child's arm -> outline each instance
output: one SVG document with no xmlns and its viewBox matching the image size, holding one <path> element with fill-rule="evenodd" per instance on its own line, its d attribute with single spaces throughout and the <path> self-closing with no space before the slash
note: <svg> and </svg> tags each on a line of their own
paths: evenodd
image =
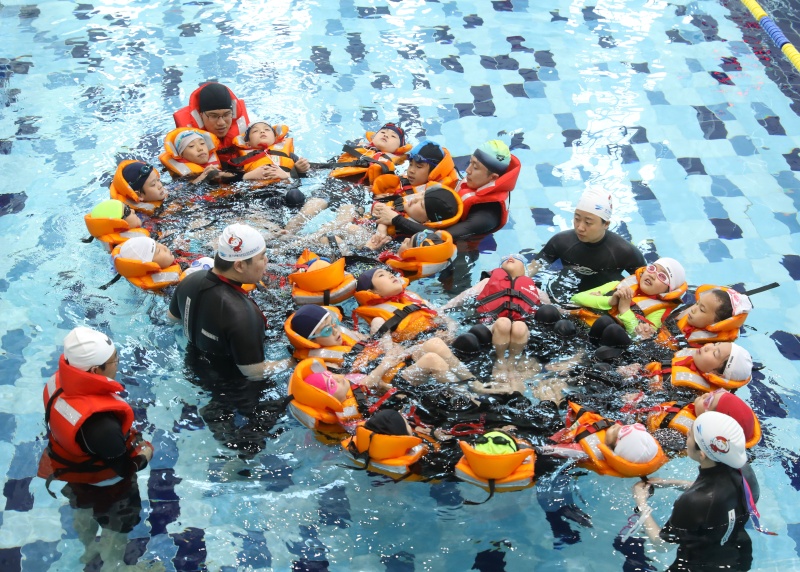
<svg viewBox="0 0 800 572">
<path fill-rule="evenodd" d="M 485 278 L 475 285 L 461 293 L 440 308 L 443 311 L 451 308 L 458 307 L 464 303 L 467 299 L 475 297 L 479 295 L 485 287 L 489 280 L 489 278 Z"/>
<path fill-rule="evenodd" d="M 597 288 L 576 294 L 571 298 L 570 302 L 574 304 L 589 308 L 597 309 L 606 311 L 612 308 L 610 302 L 613 296 L 606 296 L 605 293 L 610 291 L 618 284 L 618 280 L 603 285 Z"/>
</svg>

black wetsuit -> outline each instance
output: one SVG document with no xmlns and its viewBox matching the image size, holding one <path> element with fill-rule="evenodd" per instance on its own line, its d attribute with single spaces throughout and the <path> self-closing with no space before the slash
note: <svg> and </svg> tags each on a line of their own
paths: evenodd
<svg viewBox="0 0 800 572">
<path fill-rule="evenodd" d="M 678 544 L 677 559 L 668 570 L 749 570 L 752 562 L 752 547 L 751 540 L 744 527 L 749 517 L 745 503 L 741 473 L 721 463 L 707 469 L 700 469 L 698 478 L 674 503 L 672 514 L 660 534 L 662 540 Z M 759 490 L 751 470 L 747 474 L 755 498 Z M 720 544 L 727 534 L 727 540 Z"/>
<path fill-rule="evenodd" d="M 584 243 L 579 240 L 574 230 L 565 230 L 552 237 L 537 255 L 537 259 L 552 263 L 560 259 L 565 270 L 575 274 L 579 281 L 574 287 L 570 287 L 568 293 L 563 286 L 563 279 L 556 280 L 552 283 L 561 290 L 552 292 L 560 302 L 567 301 L 571 295 L 600 286 L 608 282 L 622 279 L 622 270 L 632 274 L 646 263 L 642 254 L 634 245 L 615 233 L 606 231 L 602 239 L 595 243 Z"/>
<path fill-rule="evenodd" d="M 169 310 L 172 315 L 182 320 L 186 336 L 197 348 L 212 358 L 222 358 L 237 365 L 252 365 L 265 361 L 264 345 L 265 339 L 265 318 L 255 302 L 232 285 L 225 282 L 210 270 L 206 272 L 197 272 L 185 278 L 177 287 L 172 297 Z"/>
<path fill-rule="evenodd" d="M 445 229 L 456 240 L 471 236 L 489 233 L 499 225 L 502 219 L 502 208 L 500 203 L 491 202 L 478 204 L 472 207 L 467 218 Z M 396 230 L 396 235 L 411 235 L 429 228 L 424 225 L 406 217 L 399 215 L 393 218 L 392 223 Z"/>
</svg>

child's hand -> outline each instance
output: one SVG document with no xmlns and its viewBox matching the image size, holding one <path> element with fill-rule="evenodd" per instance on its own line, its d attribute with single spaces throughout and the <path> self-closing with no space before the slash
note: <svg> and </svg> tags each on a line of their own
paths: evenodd
<svg viewBox="0 0 800 572">
<path fill-rule="evenodd" d="M 263 167 L 267 173 L 264 178 L 269 179 L 279 179 L 284 180 L 290 178 L 290 174 L 282 169 L 278 166 L 273 164 L 274 165 L 266 165 Z"/>
<path fill-rule="evenodd" d="M 527 266 L 526 271 L 527 269 L 527 276 L 532 277 L 540 271 L 541 267 L 540 263 L 536 260 L 532 260 Z"/>
<path fill-rule="evenodd" d="M 193 184 L 197 184 L 207 179 L 212 179 L 219 175 L 219 172 L 216 166 L 210 165 L 205 167 L 201 174 L 190 182 Z"/>
<path fill-rule="evenodd" d="M 652 337 L 656 334 L 656 329 L 650 324 L 645 322 L 641 322 L 636 326 L 635 331 L 636 335 L 637 335 L 643 339 L 648 339 Z"/>
<path fill-rule="evenodd" d="M 617 305 L 619 301 L 619 297 L 617 293 L 614 294 L 608 298 L 608 302 L 609 306 L 613 307 Z"/>
<path fill-rule="evenodd" d="M 625 299 L 621 298 L 618 303 L 617 307 L 619 315 L 620 314 L 622 314 L 630 310 L 631 304 L 631 300 L 629 299 Z"/>
<path fill-rule="evenodd" d="M 370 237 L 368 241 L 365 243 L 365 247 L 371 250 L 375 251 L 381 248 L 389 242 L 391 241 L 391 237 L 378 233 L 376 233 Z"/>
<path fill-rule="evenodd" d="M 307 158 L 301 157 L 295 162 L 294 166 L 298 173 L 307 173 L 310 168 L 310 163 Z"/>
<path fill-rule="evenodd" d="M 392 209 L 385 203 L 378 202 L 373 206 L 372 215 L 378 224 L 391 225 L 392 221 L 398 214 L 397 212 Z"/>
<path fill-rule="evenodd" d="M 623 300 L 631 301 L 633 297 L 633 290 L 628 286 L 617 287 L 614 296 L 617 296 L 619 301 Z"/>
</svg>

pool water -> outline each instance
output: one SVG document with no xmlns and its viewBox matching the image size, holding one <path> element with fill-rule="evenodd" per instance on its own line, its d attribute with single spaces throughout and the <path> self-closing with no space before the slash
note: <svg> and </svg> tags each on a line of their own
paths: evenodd
<svg viewBox="0 0 800 572">
<path fill-rule="evenodd" d="M 200 82 L 214 78 L 225 83 L 247 102 L 250 116 L 290 125 L 300 154 L 320 162 L 338 153 L 342 142 L 396 119 L 417 139 L 430 138 L 446 145 L 456 157 L 470 154 L 480 142 L 497 136 L 509 143 L 524 167 L 512 199 L 510 224 L 471 250 L 467 276 L 474 280 L 507 252 L 539 248 L 556 232 L 569 227 L 572 210 L 584 188 L 601 188 L 614 194 L 613 228 L 649 253 L 677 257 L 685 265 L 690 283 L 744 284 L 748 289 L 777 280 L 781 287 L 757 295 L 742 342 L 762 367 L 741 394 L 759 415 L 765 435 L 752 463 L 761 483 L 761 522 L 780 536 L 768 537 L 752 532 L 755 570 L 799 568 L 798 376 L 797 280 L 800 276 L 800 178 L 796 76 L 737 1 L 610 0 L 594 2 L 355 0 L 335 2 L 43 2 L 35 5 L 6 0 L 1 6 L 0 131 L 0 233 L 4 263 L 0 275 L 0 466 L 5 504 L 0 513 L 0 570 L 79 570 L 82 550 L 66 500 L 51 498 L 34 472 L 44 444 L 41 389 L 55 368 L 65 334 L 78 324 L 107 331 L 120 348 L 120 376 L 157 451 L 149 469 L 139 474 L 145 518 L 131 533 L 126 561 L 159 559 L 170 570 L 609 570 L 662 570 L 675 555 L 651 553 L 636 540 L 621 544 L 617 536 L 632 511 L 631 480 L 551 472 L 525 491 L 497 495 L 483 506 L 464 506 L 463 499 L 482 500 L 486 493 L 465 483 L 400 481 L 343 468 L 344 456 L 285 415 L 245 408 L 242 403 L 272 404 L 285 393 L 286 374 L 228 401 L 194 384 L 185 367 L 183 336 L 163 320 L 168 301 L 121 282 L 104 291 L 97 288 L 112 277 L 107 256 L 97 245 L 83 245 L 83 215 L 104 198 L 117 161 L 128 157 L 155 161 L 174 112 Z M 672 460 L 658 475 L 692 479 L 697 465 L 684 458 Z M 652 500 L 658 522 L 666 520 L 677 492 L 659 491 Z M 437 281 L 420 281 L 419 291 L 439 301 L 448 298 Z M 763 6 L 790 18 L 792 7 L 777 2 Z M 268 351 L 281 356 L 286 344 L 276 340 Z M 247 444 L 246 455 L 227 444 Z"/>
</svg>

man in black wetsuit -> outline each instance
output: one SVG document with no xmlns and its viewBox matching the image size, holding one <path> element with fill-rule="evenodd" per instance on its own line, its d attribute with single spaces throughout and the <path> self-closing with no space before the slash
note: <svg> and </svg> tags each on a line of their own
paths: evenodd
<svg viewBox="0 0 800 572">
<path fill-rule="evenodd" d="M 612 210 L 610 196 L 591 190 L 583 194 L 576 208 L 573 219 L 573 229 L 560 232 L 551 238 L 536 256 L 536 260 L 550 264 L 560 259 L 564 269 L 574 276 L 563 276 L 551 282 L 551 292 L 555 299 L 561 302 L 567 301 L 571 295 L 599 286 L 611 281 L 621 279 L 623 270 L 631 274 L 638 268 L 645 265 L 644 257 L 636 247 L 617 234 L 608 230 Z M 538 264 L 534 262 L 531 270 L 538 271 Z"/>
<path fill-rule="evenodd" d="M 239 373 L 252 380 L 261 379 L 288 367 L 288 360 L 266 361 L 264 349 L 266 319 L 254 300 L 250 298 L 242 285 L 258 283 L 262 279 L 267 262 L 265 241 L 259 232 L 245 224 L 233 224 L 225 228 L 218 241 L 218 250 L 214 260 L 214 268 L 204 272 L 196 272 L 185 278 L 178 286 L 172 296 L 168 316 L 173 321 L 181 321 L 188 340 L 208 358 L 217 369 L 228 369 L 233 376 Z"/>
<path fill-rule="evenodd" d="M 700 464 L 698 477 L 674 503 L 672 514 L 663 528 L 659 527 L 652 517 L 647 503 L 649 483 L 639 482 L 633 488 L 638 512 L 645 514 L 644 529 L 657 548 L 665 549 L 664 542 L 678 544 L 677 558 L 668 570 L 750 570 L 752 559 L 752 543 L 744 527 L 758 498 L 752 498 L 753 507 L 748 500 L 748 493 L 758 489 L 744 478 L 741 469 L 746 463 L 744 434 L 739 424 L 731 417 L 711 410 L 697 417 L 687 439 L 687 455 Z M 651 483 L 667 485 L 676 483 L 654 479 Z"/>
</svg>

